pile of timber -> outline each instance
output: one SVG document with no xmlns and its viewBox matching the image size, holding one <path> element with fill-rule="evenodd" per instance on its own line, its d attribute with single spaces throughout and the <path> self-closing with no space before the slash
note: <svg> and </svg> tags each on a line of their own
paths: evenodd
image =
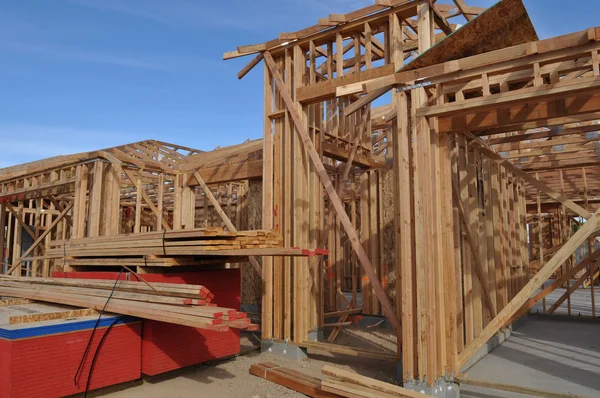
<svg viewBox="0 0 600 398">
<path fill-rule="evenodd" d="M 325 366 L 322 370 L 323 374 L 329 377 L 321 381 L 321 387 L 323 391 L 332 393 L 342 397 L 363 398 L 423 398 L 432 396 L 406 389 L 402 387 L 363 376 L 353 372 L 343 370 L 329 366 Z"/>
<path fill-rule="evenodd" d="M 260 363 L 251 365 L 249 372 L 256 376 L 270 381 L 306 395 L 310 397 L 327 398 L 338 397 L 338 395 L 326 392 L 321 389 L 321 379 L 287 368 L 278 365 L 273 363 Z"/>
<path fill-rule="evenodd" d="M 346 371 L 329 366 L 325 366 L 322 370 L 323 374 L 330 377 L 321 379 L 271 363 L 259 363 L 251 366 L 249 373 L 302 393 L 310 397 L 326 398 L 335 397 L 362 398 L 424 398 L 432 396 L 412 391 L 398 386 L 363 376 L 353 372 Z"/>
<path fill-rule="evenodd" d="M 112 313 L 169 323 L 223 332 L 231 328 L 253 330 L 258 329 L 245 314 L 234 309 L 219 307 L 212 303 L 214 296 L 208 289 L 200 285 L 187 285 L 163 283 L 150 283 L 126 281 L 118 281 L 113 293 L 114 281 L 86 279 L 27 278 L 0 276 L 0 296 L 5 296 L 67 305 L 101 311 L 106 306 L 105 311 Z"/>
<path fill-rule="evenodd" d="M 282 237 L 273 231 L 265 230 L 239 231 L 225 231 L 220 228 L 197 228 L 183 230 L 94 237 L 51 241 L 45 256 L 56 258 L 118 257 L 127 256 L 163 256 L 167 257 L 182 256 L 214 255 L 220 252 L 225 252 L 234 254 L 243 250 L 262 249 L 282 249 Z"/>
</svg>

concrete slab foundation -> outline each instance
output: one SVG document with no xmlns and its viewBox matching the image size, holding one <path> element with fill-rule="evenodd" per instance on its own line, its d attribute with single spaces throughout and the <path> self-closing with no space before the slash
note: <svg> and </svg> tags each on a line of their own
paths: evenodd
<svg viewBox="0 0 600 398">
<path fill-rule="evenodd" d="M 576 322 L 572 316 L 570 320 L 548 320 L 543 317 L 530 316 L 527 323 L 517 331 L 513 331 L 509 339 L 468 370 L 467 377 L 471 379 L 526 387 L 561 394 L 568 394 L 586 397 L 600 397 L 600 354 L 599 325 L 595 322 Z M 466 398 L 500 398 L 517 397 L 515 393 L 475 387 L 464 384 L 461 387 L 461 397 Z M 517 395 L 522 398 L 528 395 Z"/>
</svg>

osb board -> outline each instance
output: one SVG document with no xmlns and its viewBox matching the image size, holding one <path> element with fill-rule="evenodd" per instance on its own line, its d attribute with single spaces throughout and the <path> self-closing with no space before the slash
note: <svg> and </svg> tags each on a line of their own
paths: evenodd
<svg viewBox="0 0 600 398">
<path fill-rule="evenodd" d="M 241 225 L 244 230 L 262 229 L 262 180 L 249 180 L 246 196 L 243 201 L 243 206 L 246 206 L 244 213 L 247 214 L 247 220 L 241 220 Z M 262 293 L 262 281 L 260 276 L 251 264 L 247 262 L 241 264 L 242 288 L 242 304 L 257 304 L 260 308 Z"/>
<path fill-rule="evenodd" d="M 384 249 L 381 255 L 381 263 L 385 265 L 386 274 L 385 277 L 385 289 L 387 294 L 393 305 L 395 305 L 396 289 L 397 282 L 395 268 L 396 263 L 395 256 L 395 252 L 394 248 L 396 247 L 394 234 L 395 230 L 394 223 L 395 219 L 394 180 L 393 169 L 388 167 L 381 169 L 381 180 L 383 183 L 382 190 L 383 196 L 382 200 L 383 212 L 383 245 Z"/>
<path fill-rule="evenodd" d="M 534 41 L 539 40 L 522 0 L 502 0 L 451 34 L 408 64 L 401 70 L 406 71 L 446 62 L 484 53 Z"/>
</svg>

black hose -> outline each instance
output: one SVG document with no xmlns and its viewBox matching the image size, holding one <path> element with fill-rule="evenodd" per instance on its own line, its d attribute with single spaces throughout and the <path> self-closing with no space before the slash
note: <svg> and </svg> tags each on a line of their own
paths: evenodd
<svg viewBox="0 0 600 398">
<path fill-rule="evenodd" d="M 108 304 L 113 295 L 122 273 L 124 269 L 122 268 L 117 277 L 114 284 L 110 294 L 105 303 L 100 313 L 93 329 L 85 350 L 76 373 L 74 377 L 74 385 L 77 386 L 78 384 L 78 378 L 83 367 L 86 358 L 91 346 L 94 337 L 102 316 L 103 315 Z M 108 332 L 108 330 L 102 338 L 102 341 Z M 96 354 L 99 350 L 99 346 L 96 350 Z M 90 377 L 91 375 L 91 368 L 90 370 Z M 88 383 L 90 378 L 88 377 Z"/>
<path fill-rule="evenodd" d="M 85 393 L 84 394 L 84 398 L 87 398 L 87 396 L 89 389 L 95 364 L 101 348 L 106 338 L 113 327 L 122 317 L 118 317 L 114 319 L 114 320 L 106 330 L 99 343 L 93 356 L 91 364 L 90 369 L 86 383 Z"/>
</svg>

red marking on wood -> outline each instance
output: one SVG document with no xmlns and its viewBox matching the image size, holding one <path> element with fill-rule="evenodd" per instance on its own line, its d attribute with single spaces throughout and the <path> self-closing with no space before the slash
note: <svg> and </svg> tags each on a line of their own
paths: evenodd
<svg viewBox="0 0 600 398">
<path fill-rule="evenodd" d="M 222 323 L 222 319 L 215 319 L 219 324 L 207 325 L 211 330 L 193 328 L 149 320 L 145 320 L 141 348 L 141 373 L 148 375 L 155 375 L 169 371 L 232 355 L 238 354 L 240 349 L 240 337 L 239 330 L 230 328 Z M 144 279 L 150 283 L 155 282 L 203 285 L 208 293 L 206 302 L 216 298 L 219 303 L 212 303 L 204 302 L 209 306 L 218 306 L 235 309 L 229 313 L 239 316 L 240 302 L 240 269 L 227 269 L 223 270 L 204 271 L 183 273 L 145 274 Z M 114 280 L 119 273 L 104 273 L 88 272 L 86 273 L 59 273 L 69 275 L 65 277 L 87 277 Z M 258 330 L 258 325 L 249 325 L 248 330 Z M 2 361 L 0 361 L 0 389 L 3 371 L 1 371 Z M 130 274 L 122 274 L 122 278 L 127 278 Z M 139 354 L 136 361 L 140 362 Z M 72 373 L 65 372 L 70 375 L 72 380 Z"/>
</svg>

